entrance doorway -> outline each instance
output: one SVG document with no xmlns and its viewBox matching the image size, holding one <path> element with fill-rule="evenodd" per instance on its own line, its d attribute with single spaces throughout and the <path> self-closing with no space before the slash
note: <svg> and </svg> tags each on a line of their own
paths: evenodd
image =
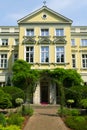
<svg viewBox="0 0 87 130">
<path fill-rule="evenodd" d="M 45 81 L 43 83 L 43 80 L 40 84 L 40 102 L 43 104 L 48 104 L 49 102 L 49 83 Z"/>
</svg>

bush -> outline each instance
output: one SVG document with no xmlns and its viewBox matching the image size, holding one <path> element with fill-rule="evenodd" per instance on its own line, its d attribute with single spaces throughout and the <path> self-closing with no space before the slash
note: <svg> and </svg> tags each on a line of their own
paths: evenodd
<svg viewBox="0 0 87 130">
<path fill-rule="evenodd" d="M 7 108 L 11 107 L 12 105 L 11 100 L 11 96 L 3 91 L 4 90 L 0 89 L 0 108 L 4 109 Z"/>
<path fill-rule="evenodd" d="M 1 124 L 0 126 L 0 130 L 22 130 L 18 127 L 20 126 L 13 125 L 9 125 L 11 126 L 3 127 Z"/>
<path fill-rule="evenodd" d="M 87 99 L 82 99 L 80 102 L 80 104 L 82 107 L 87 109 Z"/>
<path fill-rule="evenodd" d="M 15 114 L 11 114 L 7 121 L 8 125 L 14 125 L 21 126 L 24 120 L 24 116 L 23 118 L 20 114 L 16 113 L 17 114 L 13 113 Z"/>
<path fill-rule="evenodd" d="M 78 130 L 87 130 L 87 119 L 86 121 L 85 117 L 79 116 L 70 116 L 66 118 L 65 121 L 65 122 L 69 128 L 70 127 L 71 129 Z"/>
<path fill-rule="evenodd" d="M 17 106 L 17 103 L 16 105 L 15 100 L 18 98 L 22 98 L 24 101 L 25 97 L 24 91 L 19 88 L 10 86 L 5 86 L 7 87 L 3 87 L 3 91 L 9 94 L 10 94 L 10 95 L 12 98 L 12 102 L 13 106 Z"/>
<path fill-rule="evenodd" d="M 0 125 L 5 126 L 6 126 L 6 120 L 4 114 L 0 113 Z"/>
<path fill-rule="evenodd" d="M 76 107 L 77 106 L 78 108 L 80 100 L 83 99 L 87 98 L 87 86 L 74 86 L 68 89 L 65 89 L 65 92 L 66 104 L 68 99 L 73 99 L 75 102 L 74 101 L 73 106 Z"/>
<path fill-rule="evenodd" d="M 23 101 L 24 102 L 22 98 L 18 98 L 15 100 L 16 104 L 18 104 L 20 106 L 22 103 L 23 105 Z"/>
<path fill-rule="evenodd" d="M 34 111 L 30 106 L 28 106 L 22 105 L 22 111 L 21 109 L 22 113 L 23 116 L 27 115 L 32 116 Z"/>
<path fill-rule="evenodd" d="M 62 112 L 60 108 L 58 111 L 58 113 L 61 117 L 61 113 L 63 116 L 76 116 L 80 114 L 79 110 L 75 109 L 73 109 L 63 108 Z"/>
</svg>

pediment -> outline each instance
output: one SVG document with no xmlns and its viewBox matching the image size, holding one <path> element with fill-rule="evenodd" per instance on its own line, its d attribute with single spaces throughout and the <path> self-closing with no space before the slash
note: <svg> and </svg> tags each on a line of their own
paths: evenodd
<svg viewBox="0 0 87 130">
<path fill-rule="evenodd" d="M 26 16 L 19 20 L 18 19 L 18 24 L 27 23 L 44 23 L 42 22 L 49 23 L 70 23 L 71 25 L 72 22 L 73 21 L 60 14 L 56 12 L 45 6 L 43 6 L 43 7 Z M 45 18 L 42 16 L 46 15 L 46 17 Z"/>
<path fill-rule="evenodd" d="M 38 43 L 41 44 L 50 44 L 51 42 L 51 40 L 47 38 L 43 38 L 39 39 Z"/>
<path fill-rule="evenodd" d="M 27 37 L 29 38 L 25 38 L 22 43 L 23 44 L 35 44 L 36 42 L 33 38 L 29 37 L 31 38 Z"/>
<path fill-rule="evenodd" d="M 64 44 L 67 42 L 65 39 L 61 38 L 56 38 L 55 40 L 54 38 L 54 43 L 57 44 L 59 43 Z"/>
</svg>

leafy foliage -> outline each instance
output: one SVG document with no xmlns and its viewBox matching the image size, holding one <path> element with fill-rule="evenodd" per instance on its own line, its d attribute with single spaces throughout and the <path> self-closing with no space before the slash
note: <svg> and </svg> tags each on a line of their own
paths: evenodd
<svg viewBox="0 0 87 130">
<path fill-rule="evenodd" d="M 8 125 L 14 125 L 21 126 L 24 120 L 24 117 L 23 117 L 17 113 L 15 114 L 16 113 L 12 113 L 8 119 L 7 121 Z"/>
<path fill-rule="evenodd" d="M 24 102 L 22 98 L 18 98 L 15 100 L 16 104 L 18 104 L 20 106 L 22 103 L 23 105 L 23 101 Z"/>
<path fill-rule="evenodd" d="M 63 116 L 78 116 L 80 113 L 81 112 L 77 109 L 75 109 L 63 108 L 62 112 L 61 109 L 58 109 L 58 113 L 61 117 L 61 113 Z"/>
<path fill-rule="evenodd" d="M 78 130 L 87 130 L 87 121 L 85 117 L 81 116 L 70 116 L 66 118 L 65 122 L 71 129 Z"/>
<path fill-rule="evenodd" d="M 27 96 L 31 95 L 32 97 L 34 90 L 35 92 L 36 84 L 36 83 L 38 79 L 38 71 L 36 70 L 32 70 L 31 71 L 30 66 L 26 61 L 22 60 L 18 60 L 14 63 L 13 68 L 13 76 L 12 80 L 14 85 L 24 90 L 26 94 L 26 98 L 30 98 Z"/>
<path fill-rule="evenodd" d="M 3 91 L 4 90 L 0 89 L 0 108 L 4 109 L 7 108 L 11 107 L 12 105 L 11 100 L 11 96 Z"/>
<path fill-rule="evenodd" d="M 17 104 L 16 105 L 15 100 L 18 98 L 22 98 L 24 100 L 25 99 L 25 95 L 23 90 L 19 88 L 10 86 L 7 86 L 2 88 L 4 92 L 9 94 L 12 98 L 12 102 L 13 106 L 16 106 Z"/>
<path fill-rule="evenodd" d="M 9 125 L 11 126 L 3 127 L 1 124 L 0 126 L 0 130 L 21 130 L 19 126 L 13 125 Z"/>
<path fill-rule="evenodd" d="M 34 111 L 30 106 L 22 105 L 22 109 L 21 112 L 23 116 L 30 115 L 28 116 L 32 116 Z"/>
<path fill-rule="evenodd" d="M 87 86 L 83 86 L 79 85 L 81 86 L 74 86 L 67 89 L 68 88 L 65 88 L 65 92 L 66 104 L 68 99 L 73 99 L 75 102 L 71 105 L 77 106 L 81 105 L 79 104 L 81 100 L 87 98 Z"/>
<path fill-rule="evenodd" d="M 6 122 L 5 115 L 2 113 L 0 113 L 0 125 L 5 126 L 6 126 Z"/>
<path fill-rule="evenodd" d="M 87 99 L 82 99 L 80 102 L 80 104 L 82 107 L 87 109 Z"/>
</svg>

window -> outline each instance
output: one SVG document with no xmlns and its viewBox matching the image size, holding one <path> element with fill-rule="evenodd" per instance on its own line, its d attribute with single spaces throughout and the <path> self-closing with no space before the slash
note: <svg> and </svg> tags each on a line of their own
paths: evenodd
<svg viewBox="0 0 87 130">
<path fill-rule="evenodd" d="M 26 36 L 34 36 L 34 29 L 26 29 Z"/>
<path fill-rule="evenodd" d="M 8 44 L 8 39 L 2 39 L 2 46 L 7 46 Z"/>
<path fill-rule="evenodd" d="M 49 36 L 49 29 L 41 29 L 41 36 Z"/>
<path fill-rule="evenodd" d="M 81 39 L 81 46 L 87 46 L 87 39 Z"/>
<path fill-rule="evenodd" d="M 15 39 L 15 45 L 18 45 L 19 43 L 19 39 Z"/>
<path fill-rule="evenodd" d="M 64 36 L 64 29 L 56 29 L 56 36 Z"/>
<path fill-rule="evenodd" d="M 16 52 L 14 55 L 14 63 L 18 58 L 18 54 Z"/>
<path fill-rule="evenodd" d="M 49 61 L 49 47 L 47 46 L 42 46 L 41 49 L 41 63 L 48 63 Z"/>
<path fill-rule="evenodd" d="M 82 54 L 82 66 L 83 68 L 87 68 L 87 54 Z"/>
<path fill-rule="evenodd" d="M 56 49 L 56 62 L 59 63 L 64 63 L 64 47 L 60 46 L 61 47 L 57 46 Z"/>
<path fill-rule="evenodd" d="M 34 61 L 34 47 L 30 46 L 27 46 L 26 49 L 26 61 L 30 63 L 33 63 Z"/>
<path fill-rule="evenodd" d="M 72 68 L 76 68 L 76 58 L 75 54 L 72 54 Z"/>
<path fill-rule="evenodd" d="M 71 39 L 71 46 L 75 46 L 75 39 Z"/>
<path fill-rule="evenodd" d="M 7 68 L 7 54 L 0 54 L 0 68 Z"/>
</svg>

